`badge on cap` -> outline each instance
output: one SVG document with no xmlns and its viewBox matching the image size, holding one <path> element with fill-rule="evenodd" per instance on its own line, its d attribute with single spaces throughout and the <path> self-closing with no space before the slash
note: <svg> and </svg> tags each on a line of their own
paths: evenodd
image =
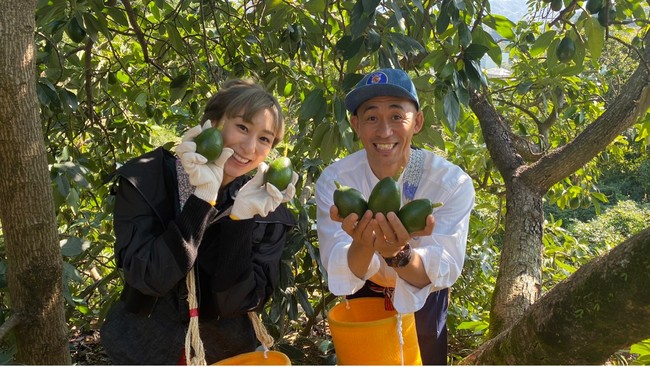
<svg viewBox="0 0 650 367">
<path fill-rule="evenodd" d="M 388 79 L 387 75 L 382 72 L 375 72 L 374 74 L 370 75 L 366 83 L 366 85 L 379 84 L 386 84 L 388 83 Z"/>
</svg>

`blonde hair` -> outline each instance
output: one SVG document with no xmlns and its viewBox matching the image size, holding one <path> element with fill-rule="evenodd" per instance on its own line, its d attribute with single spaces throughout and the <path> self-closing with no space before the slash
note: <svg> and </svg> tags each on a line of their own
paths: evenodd
<svg viewBox="0 0 650 367">
<path fill-rule="evenodd" d="M 221 89 L 207 101 L 204 113 L 201 119 L 202 124 L 208 119 L 213 122 L 213 126 L 217 126 L 221 121 L 223 117 L 232 118 L 239 116 L 246 121 L 250 121 L 258 112 L 268 109 L 275 115 L 275 136 L 272 144 L 274 148 L 283 138 L 284 132 L 284 120 L 281 107 L 275 97 L 261 86 L 250 80 L 238 79 L 233 79 L 225 82 Z"/>
</svg>

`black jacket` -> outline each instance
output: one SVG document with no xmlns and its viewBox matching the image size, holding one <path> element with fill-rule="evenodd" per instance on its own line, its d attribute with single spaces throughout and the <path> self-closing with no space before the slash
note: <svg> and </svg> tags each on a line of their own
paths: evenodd
<svg viewBox="0 0 650 367">
<path fill-rule="evenodd" d="M 196 273 L 201 335 L 209 364 L 226 357 L 254 350 L 257 342 L 246 312 L 261 309 L 278 284 L 280 260 L 289 226 L 295 225 L 294 218 L 283 204 L 265 218 L 235 221 L 218 214 L 233 204 L 233 195 L 249 178 L 239 177 L 219 193 L 219 204 L 215 208 L 192 194 L 180 209 L 175 157 L 169 151 L 159 148 L 128 162 L 116 171 L 114 226 L 116 236 L 115 253 L 117 264 L 123 270 L 125 286 L 121 298 L 112 308 L 101 329 L 102 343 L 114 364 L 176 364 L 182 353 L 189 317 L 185 276 L 193 266 Z"/>
</svg>

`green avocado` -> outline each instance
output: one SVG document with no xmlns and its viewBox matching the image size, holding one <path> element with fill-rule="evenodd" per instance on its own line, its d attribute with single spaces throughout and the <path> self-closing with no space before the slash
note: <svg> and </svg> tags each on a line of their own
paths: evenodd
<svg viewBox="0 0 650 367">
<path fill-rule="evenodd" d="M 401 205 L 401 193 L 396 181 L 391 177 L 386 177 L 378 182 L 372 190 L 368 200 L 368 208 L 375 214 L 380 212 L 385 215 L 390 212 L 398 212 Z"/>
<path fill-rule="evenodd" d="M 70 38 L 73 42 L 78 43 L 82 42 L 86 36 L 86 32 L 81 26 L 78 22 L 76 17 L 70 18 L 70 20 L 65 30 L 66 33 Z"/>
<path fill-rule="evenodd" d="M 398 211 L 397 215 L 403 225 L 409 233 L 420 231 L 426 227 L 426 219 L 428 215 L 432 214 L 433 208 L 441 206 L 441 203 L 436 203 L 432 204 L 430 200 L 426 198 L 414 200 L 406 204 Z"/>
<path fill-rule="evenodd" d="M 117 77 L 115 72 L 110 71 L 109 73 L 108 71 L 108 83 L 111 84 L 115 84 L 117 81 Z"/>
<path fill-rule="evenodd" d="M 368 205 L 362 193 L 356 189 L 351 187 L 342 185 L 337 181 L 335 181 L 336 189 L 333 194 L 334 203 L 338 210 L 340 217 L 345 218 L 351 214 L 356 213 L 360 219 L 368 209 Z"/>
<path fill-rule="evenodd" d="M 551 9 L 554 11 L 559 11 L 561 10 L 563 5 L 563 1 L 561 0 L 551 0 Z"/>
<path fill-rule="evenodd" d="M 268 169 L 265 173 L 264 178 L 264 183 L 270 183 L 276 187 L 279 191 L 285 190 L 291 181 L 293 173 L 293 169 L 291 161 L 288 157 L 279 157 L 272 161 L 269 165 Z"/>
<path fill-rule="evenodd" d="M 576 49 L 575 47 L 575 43 L 569 36 L 565 36 L 558 45 L 556 49 L 556 56 L 559 61 L 563 63 L 567 63 L 574 57 Z"/>
<path fill-rule="evenodd" d="M 614 6 L 610 5 L 609 7 L 605 6 L 603 6 L 600 10 L 597 15 L 597 19 L 600 25 L 604 27 L 606 27 L 610 25 L 615 18 L 616 16 L 616 10 Z"/>
<path fill-rule="evenodd" d="M 217 128 L 211 127 L 202 131 L 194 140 L 196 144 L 196 152 L 202 155 L 209 161 L 213 161 L 217 159 L 221 154 L 223 147 L 223 141 L 222 136 L 220 132 Z"/>
<path fill-rule="evenodd" d="M 590 14 L 594 14 L 600 11 L 602 8 L 604 4 L 603 0 L 587 0 L 585 7 Z"/>
</svg>

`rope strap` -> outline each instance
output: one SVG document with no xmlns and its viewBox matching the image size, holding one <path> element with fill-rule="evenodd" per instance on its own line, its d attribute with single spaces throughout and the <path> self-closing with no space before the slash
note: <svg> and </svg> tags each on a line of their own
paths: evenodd
<svg viewBox="0 0 650 367">
<path fill-rule="evenodd" d="M 257 313 L 253 311 L 249 311 L 248 315 L 252 323 L 256 337 L 260 342 L 264 350 L 264 357 L 268 359 L 268 353 L 269 349 L 273 346 L 274 340 L 272 336 L 268 332 Z"/>
<path fill-rule="evenodd" d="M 186 277 L 186 284 L 188 291 L 188 298 L 190 319 L 188 329 L 185 340 L 185 357 L 187 365 L 206 365 L 205 352 L 203 344 L 200 336 L 199 327 L 199 315 L 198 304 L 196 294 L 196 289 L 194 269 L 193 267 Z M 264 350 L 264 357 L 268 359 L 268 352 L 274 343 L 274 339 L 269 333 L 256 312 L 250 311 L 248 315 L 252 323 L 256 337 L 262 345 Z"/>
<path fill-rule="evenodd" d="M 185 356 L 187 365 L 206 365 L 205 352 L 203 344 L 200 336 L 199 327 L 199 322 L 198 301 L 197 303 L 194 268 L 191 268 L 186 277 L 186 284 L 188 291 L 188 300 L 190 311 L 189 313 L 190 319 L 185 341 Z"/>
<path fill-rule="evenodd" d="M 401 363 L 402 366 L 405 365 L 404 350 L 404 344 L 403 331 L 402 314 L 398 312 L 397 317 L 397 330 L 400 347 Z"/>
</svg>

